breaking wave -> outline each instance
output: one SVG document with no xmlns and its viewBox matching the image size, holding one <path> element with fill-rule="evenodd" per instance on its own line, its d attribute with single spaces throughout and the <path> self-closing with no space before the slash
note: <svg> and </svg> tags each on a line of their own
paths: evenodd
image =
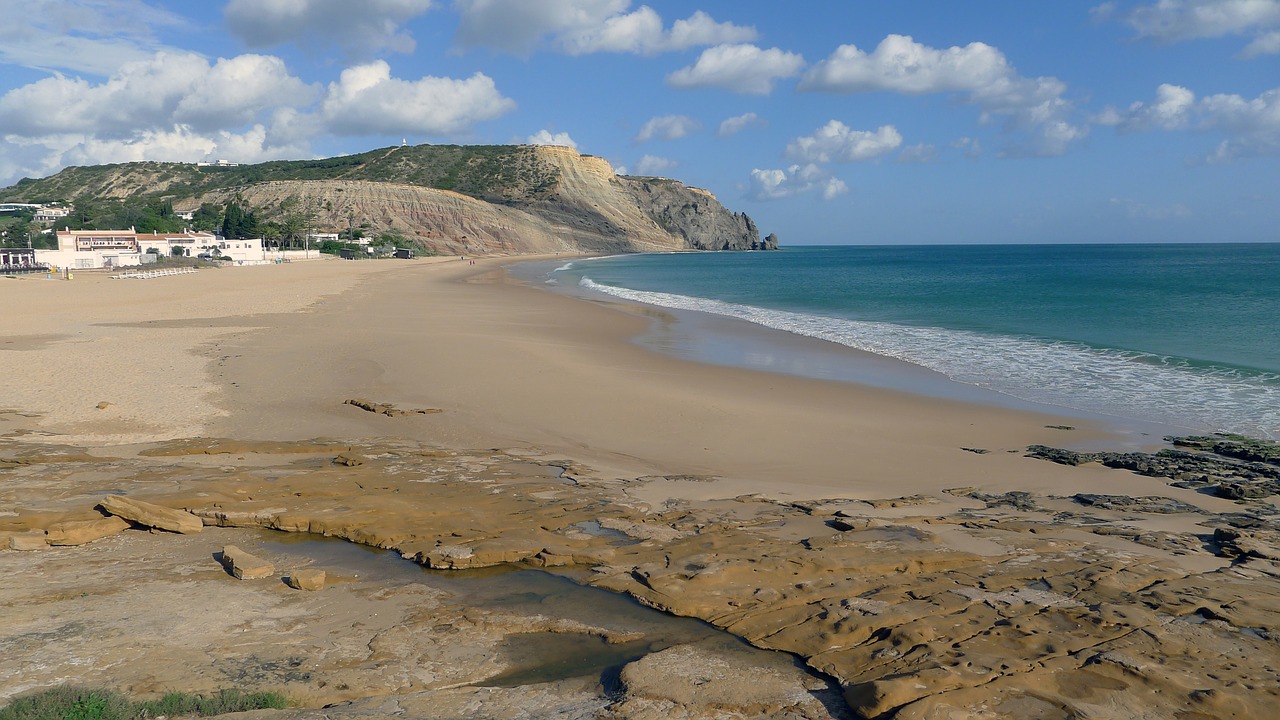
<svg viewBox="0 0 1280 720">
<path fill-rule="evenodd" d="M 1206 430 L 1222 430 L 1269 438 L 1280 436 L 1280 375 L 1194 362 L 1186 359 L 1022 336 L 981 334 L 976 332 L 847 319 L 750 306 L 703 298 L 606 286 L 584 277 L 578 282 L 583 288 L 650 305 L 703 312 L 741 319 L 770 328 L 837 343 L 851 348 L 912 363 L 944 374 L 952 380 L 994 390 L 1020 399 L 1084 411 Z"/>
</svg>

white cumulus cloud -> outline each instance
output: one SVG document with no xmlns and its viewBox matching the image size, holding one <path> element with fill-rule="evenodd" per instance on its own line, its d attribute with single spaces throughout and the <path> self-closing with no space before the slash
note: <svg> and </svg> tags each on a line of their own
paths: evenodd
<svg viewBox="0 0 1280 720">
<path fill-rule="evenodd" d="M 653 139 L 664 140 L 676 140 L 700 131 L 702 126 L 698 121 L 690 117 L 682 115 L 666 115 L 652 118 L 645 123 L 635 137 L 636 143 L 643 143 Z"/>
<path fill-rule="evenodd" d="M 721 122 L 717 130 L 718 137 L 730 137 L 752 126 L 762 126 L 766 124 L 766 121 L 758 117 L 756 113 L 752 112 L 748 112 L 741 115 L 728 118 Z"/>
<path fill-rule="evenodd" d="M 291 75 L 278 57 L 245 55 L 213 62 L 192 53 L 162 51 L 147 59 L 125 63 L 101 83 L 58 75 L 15 88 L 0 96 L 0 185 L 21 175 L 41 176 L 70 164 L 92 164 L 138 160 L 190 161 L 223 158 L 248 162 L 307 155 L 313 129 L 300 119 L 292 106 L 313 103 L 320 90 Z"/>
<path fill-rule="evenodd" d="M 853 130 L 839 121 L 832 120 L 811 135 L 797 138 L 787 145 L 786 154 L 788 158 L 806 163 L 859 162 L 875 159 L 892 151 L 902 145 L 902 136 L 893 125 L 884 125 L 874 131 Z"/>
<path fill-rule="evenodd" d="M 1251 99 L 1235 94 L 1215 94 L 1198 99 L 1192 90 L 1171 84 L 1162 84 L 1157 88 L 1155 100 L 1149 103 L 1136 102 L 1123 110 L 1108 108 L 1099 121 L 1116 126 L 1118 130 L 1132 132 L 1154 130 L 1202 132 L 1220 135 L 1221 139 L 1216 148 L 1202 159 L 1208 162 L 1228 162 L 1240 158 L 1280 153 L 1280 87 L 1266 91 Z"/>
<path fill-rule="evenodd" d="M 1241 54 L 1242 57 L 1249 58 L 1265 55 L 1280 54 L 1280 31 L 1273 31 L 1261 35 L 1256 38 L 1245 47 Z"/>
<path fill-rule="evenodd" d="M 976 92 L 991 88 L 1015 75 L 1004 55 L 994 47 L 978 42 L 962 47 L 935 49 L 916 42 L 908 36 L 890 34 L 869 54 L 852 44 L 841 45 L 829 58 L 818 63 L 806 73 L 799 89 L 846 93 L 874 91 L 887 91 L 911 94 L 966 91 Z"/>
<path fill-rule="evenodd" d="M 1199 102 L 1199 110 L 1202 116 L 1202 127 L 1222 134 L 1224 138 L 1211 155 L 1206 158 L 1209 162 L 1228 162 L 1240 158 L 1280 153 L 1280 87 L 1261 93 L 1257 98 L 1248 99 L 1236 94 L 1219 94 L 1206 97 Z"/>
<path fill-rule="evenodd" d="M 719 88 L 739 93 L 765 95 L 772 92 L 776 80 L 797 75 L 805 64 L 802 56 L 775 48 L 764 49 L 748 44 L 729 44 L 716 46 L 703 51 L 693 65 L 678 70 L 668 75 L 666 79 L 668 85 L 679 88 Z"/>
<path fill-rule="evenodd" d="M 553 133 L 547 129 L 543 129 L 525 139 L 526 144 L 535 145 L 544 145 L 565 146 L 577 149 L 578 145 L 567 132 Z"/>
<path fill-rule="evenodd" d="M 1069 118 L 1075 108 L 1065 97 L 1066 85 L 1054 77 L 1027 78 L 1019 75 L 998 48 L 978 42 L 942 49 L 926 46 L 907 36 L 890 34 L 872 52 L 866 52 L 853 45 L 842 45 L 829 57 L 810 68 L 801 79 L 799 90 L 838 93 L 852 93 L 882 91 L 913 95 L 940 93 L 957 93 L 981 110 L 981 121 L 985 123 L 1001 122 L 1010 139 L 1005 155 L 1061 155 L 1069 144 L 1087 135 L 1087 127 L 1073 125 Z"/>
<path fill-rule="evenodd" d="M 380 60 L 345 69 L 340 75 L 338 81 L 330 84 L 320 109 L 327 128 L 338 135 L 394 134 L 446 135 L 462 131 L 477 121 L 492 119 L 514 109 L 516 103 L 500 94 L 491 78 L 479 72 L 464 80 L 429 76 L 416 80 L 404 80 L 391 77 L 389 64 Z"/>
<path fill-rule="evenodd" d="M 669 29 L 657 12 L 645 5 L 629 12 L 630 0 L 456 0 L 455 7 L 461 15 L 456 40 L 462 47 L 483 47 L 519 55 L 527 55 L 545 45 L 573 56 L 599 52 L 633 53 L 648 55 L 722 43 L 754 40 L 759 35 L 754 28 L 716 21 L 705 12 L 697 11 L 687 19 L 675 21 Z"/>
<path fill-rule="evenodd" d="M 655 176 L 676 168 L 679 164 L 675 161 L 667 158 L 651 155 L 644 155 L 636 164 L 636 172 L 642 176 Z"/>
<path fill-rule="evenodd" d="M 415 40 L 401 28 L 409 20 L 428 11 L 432 5 L 432 0 L 230 0 L 224 10 L 228 28 L 252 48 L 262 48 L 291 43 L 314 51 L 335 44 L 354 54 L 364 55 L 383 49 L 406 53 L 414 50 Z"/>
<path fill-rule="evenodd" d="M 727 22 L 719 23 L 702 11 L 695 12 L 690 18 L 676 21 L 670 30 L 664 30 L 662 18 L 648 6 L 642 6 L 634 12 L 612 16 L 599 25 L 568 32 L 559 39 L 558 44 L 567 54 L 580 55 L 601 52 L 633 53 L 647 55 L 721 43 L 755 40 L 757 33 L 754 28 L 739 26 Z"/>
<path fill-rule="evenodd" d="M 1160 0 L 1154 4 L 1137 7 L 1128 14 L 1125 20 L 1141 36 L 1171 42 L 1199 38 L 1211 38 L 1244 33 L 1260 29 L 1280 26 L 1280 0 Z"/>
<path fill-rule="evenodd" d="M 464 79 L 426 77 L 414 81 L 393 78 L 385 61 L 348 68 L 328 87 L 306 83 L 291 74 L 280 57 L 250 54 L 210 61 L 192 53 L 162 51 L 144 60 L 127 62 L 100 83 L 60 74 L 20 86 L 0 95 L 0 186 L 23 176 L 42 176 L 70 164 L 92 164 L 138 160 L 191 161 L 223 158 L 243 162 L 311 156 L 311 142 L 324 135 L 447 135 L 468 131 L 473 123 L 500 115 L 514 107 L 514 102 L 500 95 L 490 78 L 480 74 Z"/>
<path fill-rule="evenodd" d="M 1156 91 L 1156 98 L 1152 103 L 1134 102 L 1124 112 L 1108 108 L 1099 119 L 1100 124 L 1116 125 L 1120 129 L 1126 131 L 1142 131 L 1154 128 L 1170 130 L 1183 128 L 1188 125 L 1191 112 L 1195 104 L 1195 94 L 1186 88 L 1170 84 L 1161 84 Z"/>
<path fill-rule="evenodd" d="M 826 170 L 814 164 L 801 165 L 797 164 L 784 169 L 752 169 L 751 174 L 751 183 L 748 195 L 757 200 L 777 200 L 817 190 L 825 200 L 830 200 L 848 192 L 848 186 L 841 180 L 834 177 Z"/>
<path fill-rule="evenodd" d="M 317 90 L 291 75 L 277 57 L 250 55 L 218 60 L 214 65 L 195 54 L 162 52 L 146 60 L 127 63 L 105 81 L 96 85 L 80 78 L 53 76 L 13 89 L 0 98 L 0 126 L 9 134 L 32 136 L 77 132 L 121 138 L 141 128 L 169 127 L 176 124 L 205 128 L 247 123 L 264 111 L 286 105 L 310 103 Z"/>
<path fill-rule="evenodd" d="M 16 2 L 0 3 L 7 10 L 0 25 L 0 62 L 42 69 L 51 69 L 107 76 L 126 63 L 144 60 L 160 50 L 169 49 L 156 40 L 152 30 L 159 28 L 182 28 L 188 22 L 174 13 L 141 0 L 105 2 L 101 0 L 24 0 L 20 5 Z"/>
<path fill-rule="evenodd" d="M 198 127 L 211 128 L 242 125 L 254 119 L 262 108 L 284 105 L 293 106 L 309 104 L 317 94 L 315 89 L 290 74 L 284 62 L 279 57 L 247 54 L 228 59 L 219 59 L 203 76 L 199 83 L 178 101 L 174 115 L 174 119 Z"/>
</svg>

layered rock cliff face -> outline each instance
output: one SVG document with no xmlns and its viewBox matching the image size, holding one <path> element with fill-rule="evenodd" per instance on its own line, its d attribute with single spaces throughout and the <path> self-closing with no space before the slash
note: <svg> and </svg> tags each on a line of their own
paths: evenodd
<svg viewBox="0 0 1280 720">
<path fill-rule="evenodd" d="M 686 186 L 674 180 L 640 178 L 619 178 L 625 190 L 637 199 L 643 212 L 665 230 L 682 238 L 688 248 L 703 250 L 777 250 L 777 237 L 771 234 L 762 241 L 755 223 L 744 213 L 732 213 L 726 210 L 710 192 Z"/>
<path fill-rule="evenodd" d="M 711 193 L 667 178 L 617 177 L 606 160 L 556 146 L 418 146 L 388 148 L 348 157 L 211 169 L 176 163 L 141 163 L 68 169 L 48 179 L 22 182 L 0 196 L 78 199 L 161 197 L 180 210 L 194 210 L 204 203 L 224 204 L 234 199 L 255 211 L 261 221 L 278 218 L 291 208 L 304 208 L 314 213 L 314 230 L 334 232 L 360 226 L 368 236 L 395 230 L 428 251 L 440 253 L 511 254 L 538 252 L 640 252 L 644 251 L 777 249 L 776 236 L 761 239 L 755 223 L 745 214 L 728 211 Z"/>
</svg>

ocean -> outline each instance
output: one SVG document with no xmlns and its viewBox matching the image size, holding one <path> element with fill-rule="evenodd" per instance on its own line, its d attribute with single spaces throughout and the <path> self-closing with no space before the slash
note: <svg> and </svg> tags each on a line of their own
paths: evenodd
<svg viewBox="0 0 1280 720">
<path fill-rule="evenodd" d="M 564 263 L 549 274 L 548 282 L 670 309 L 725 316 L 910 363 L 960 383 L 1030 403 L 1196 431 L 1227 431 L 1274 439 L 1280 436 L 1280 244 L 1140 245 L 842 246 L 788 248 L 775 252 L 630 255 Z M 792 363 L 800 374 L 847 377 L 824 363 Z"/>
</svg>

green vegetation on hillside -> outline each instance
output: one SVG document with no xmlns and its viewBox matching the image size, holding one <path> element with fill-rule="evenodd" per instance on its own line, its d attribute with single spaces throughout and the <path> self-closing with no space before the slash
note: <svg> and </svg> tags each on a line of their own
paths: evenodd
<svg viewBox="0 0 1280 720">
<path fill-rule="evenodd" d="M 204 193 L 272 181 L 343 180 L 404 183 L 454 191 L 491 202 L 518 202 L 552 191 L 558 178 L 557 170 L 541 161 L 533 149 L 525 146 L 425 146 L 390 147 L 350 156 L 301 161 L 275 161 L 243 166 L 197 166 L 193 164 L 146 162 L 67 168 L 52 177 L 36 180 L 25 178 L 10 188 L 0 189 L 0 201 L 64 201 L 79 204 L 83 198 L 105 203 L 104 198 L 124 194 L 131 200 L 200 198 Z"/>
</svg>

